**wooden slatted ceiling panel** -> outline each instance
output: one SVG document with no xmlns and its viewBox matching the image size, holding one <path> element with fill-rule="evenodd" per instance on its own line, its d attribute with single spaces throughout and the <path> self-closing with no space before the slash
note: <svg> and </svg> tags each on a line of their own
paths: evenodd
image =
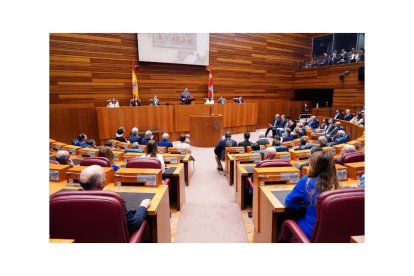
<svg viewBox="0 0 414 276">
<path fill-rule="evenodd" d="M 55 106 L 66 106 L 94 104 L 94 106 L 104 106 L 108 98 L 115 97 L 119 99 L 121 105 L 127 105 L 131 96 L 131 70 L 132 60 L 137 57 L 137 41 L 136 34 L 50 34 L 50 103 Z M 291 99 L 294 70 L 296 61 L 309 58 L 312 34 L 210 34 L 210 65 L 213 70 L 213 80 L 216 97 L 223 96 L 230 100 L 235 96 L 241 95 L 249 101 L 259 101 L 265 99 Z M 150 97 L 155 94 L 161 99 L 162 103 L 178 103 L 180 94 L 184 87 L 188 87 L 193 96 L 200 102 L 206 97 L 207 91 L 208 73 L 205 67 L 198 66 L 141 62 L 137 70 L 140 98 L 147 104 Z"/>
</svg>

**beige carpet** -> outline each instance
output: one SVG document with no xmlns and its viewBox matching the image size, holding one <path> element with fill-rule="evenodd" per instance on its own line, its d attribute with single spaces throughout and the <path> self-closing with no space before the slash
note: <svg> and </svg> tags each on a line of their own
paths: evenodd
<svg viewBox="0 0 414 276">
<path fill-rule="evenodd" d="M 244 243 L 248 241 L 244 224 L 239 205 L 235 201 L 234 187 L 229 185 L 223 172 L 219 173 L 216 168 L 216 165 L 214 157 L 213 148 L 202 148 L 192 147 L 193 155 L 196 159 L 194 173 L 191 179 L 190 187 L 186 187 L 186 201 L 181 209 L 176 236 L 176 242 L 199 243 L 207 242 L 218 243 Z M 238 142 L 243 140 L 243 135 L 241 134 L 232 136 Z M 258 133 L 252 133 L 252 142 L 256 141 L 258 137 Z M 191 169 L 190 174 L 193 170 L 193 163 L 190 162 Z"/>
</svg>

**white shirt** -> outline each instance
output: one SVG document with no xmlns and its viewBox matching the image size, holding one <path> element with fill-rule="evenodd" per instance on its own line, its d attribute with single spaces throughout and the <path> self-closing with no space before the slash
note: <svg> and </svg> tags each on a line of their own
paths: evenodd
<svg viewBox="0 0 414 276">
<path fill-rule="evenodd" d="M 210 100 L 209 102 L 208 98 L 205 103 L 206 104 L 214 104 L 214 100 Z"/>
<path fill-rule="evenodd" d="M 190 154 L 191 154 L 191 148 L 189 144 L 187 143 L 186 143 L 179 142 L 174 145 L 174 146 L 179 149 L 186 149 L 187 153 Z"/>
<path fill-rule="evenodd" d="M 115 103 L 111 102 L 108 103 L 107 107 L 110 108 L 114 108 L 119 107 L 119 103 L 117 100 Z"/>
</svg>

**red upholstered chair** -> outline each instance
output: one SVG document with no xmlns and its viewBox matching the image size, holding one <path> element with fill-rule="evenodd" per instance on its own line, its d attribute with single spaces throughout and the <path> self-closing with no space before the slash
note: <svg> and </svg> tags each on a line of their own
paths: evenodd
<svg viewBox="0 0 414 276">
<path fill-rule="evenodd" d="M 149 232 L 147 223 L 145 220 L 140 228 L 130 236 L 128 230 L 125 212 L 125 205 L 120 195 L 116 193 L 107 191 L 71 191 L 69 192 L 60 192 L 56 193 L 50 197 L 50 238 L 63 239 L 73 239 L 78 243 L 120 243 L 127 242 L 134 243 L 144 241 L 149 238 Z"/>
<path fill-rule="evenodd" d="M 159 159 L 155 158 L 149 158 L 139 157 L 137 158 L 129 159 L 126 164 L 126 168 L 146 168 L 161 169 L 161 163 Z M 166 185 L 170 185 L 170 180 L 171 179 L 167 178 L 164 180 L 164 184 Z M 168 188 L 171 189 L 171 187 Z"/>
<path fill-rule="evenodd" d="M 348 163 L 363 162 L 365 156 L 363 152 L 350 152 L 345 154 L 344 154 L 341 159 L 341 163 L 342 165 Z"/>
<path fill-rule="evenodd" d="M 343 189 L 324 192 L 318 196 L 316 210 L 316 220 L 310 241 L 294 220 L 287 220 L 283 222 L 281 232 L 281 239 L 284 241 L 294 242 L 331 243 L 348 243 L 351 236 L 358 235 L 364 235 L 364 210 L 365 194 L 363 189 Z"/>
<path fill-rule="evenodd" d="M 88 158 L 82 159 L 80 162 L 80 166 L 85 166 L 98 165 L 102 167 L 111 167 L 111 165 L 109 161 L 106 157 L 90 157 Z"/>
</svg>

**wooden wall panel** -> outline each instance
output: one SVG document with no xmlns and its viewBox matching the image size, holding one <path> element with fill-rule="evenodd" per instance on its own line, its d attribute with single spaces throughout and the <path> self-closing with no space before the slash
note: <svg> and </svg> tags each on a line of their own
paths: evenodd
<svg viewBox="0 0 414 276">
<path fill-rule="evenodd" d="M 97 124 L 97 119 L 96 112 L 95 108 L 83 108 L 79 107 L 73 108 L 60 108 L 50 107 L 49 113 L 50 132 L 50 138 L 54 139 L 57 141 L 67 143 L 71 143 L 72 139 L 77 138 L 79 134 L 83 132 L 87 134 L 89 138 L 93 138 L 97 141 L 99 140 Z"/>
<path fill-rule="evenodd" d="M 365 96 L 364 81 L 358 81 L 358 68 L 365 65 L 358 62 L 358 64 L 342 65 L 329 66 L 316 68 L 304 69 L 297 70 L 295 73 L 294 83 L 293 87 L 296 89 L 319 89 L 317 88 L 325 89 L 327 88 L 334 89 L 333 102 L 332 107 L 335 109 L 344 109 L 349 108 L 356 112 L 365 102 L 364 98 Z M 349 71 L 349 75 L 345 76 L 343 81 L 338 78 L 345 71 Z"/>
<path fill-rule="evenodd" d="M 174 110 L 175 122 L 174 121 L 175 128 L 175 132 L 189 132 L 190 127 L 189 122 L 189 115 L 205 116 L 209 116 L 211 113 L 211 105 L 197 104 L 193 104 L 189 105 L 180 105 L 179 108 L 175 108 Z"/>
</svg>

